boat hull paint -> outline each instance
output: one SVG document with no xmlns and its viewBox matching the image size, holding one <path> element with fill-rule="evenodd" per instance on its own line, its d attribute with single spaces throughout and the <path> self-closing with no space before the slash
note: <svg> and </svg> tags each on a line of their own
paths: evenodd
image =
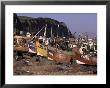
<svg viewBox="0 0 110 88">
<path fill-rule="evenodd" d="M 51 60 L 53 60 L 58 63 L 70 63 L 75 60 L 77 63 L 78 64 L 82 64 L 93 65 L 97 65 L 97 61 L 96 58 L 92 58 L 88 59 L 82 58 L 80 52 L 79 53 L 79 48 L 73 48 L 72 53 L 73 54 L 67 54 L 63 52 L 59 52 L 61 51 L 56 49 L 52 50 L 48 50 L 48 58 Z"/>
<path fill-rule="evenodd" d="M 54 51 L 50 50 L 48 50 L 48 58 L 55 61 L 57 63 L 70 63 L 70 62 L 72 59 L 72 55 L 68 55 L 63 53 L 61 53 L 57 50 L 55 49 Z"/>
<path fill-rule="evenodd" d="M 88 59 L 84 58 L 82 58 L 78 48 L 73 48 L 72 52 L 73 50 L 73 57 L 76 58 L 76 59 L 78 63 L 79 64 L 84 63 L 82 64 L 93 65 L 97 65 L 97 58 L 96 57 L 92 57 Z M 80 62 L 82 63 L 79 63 Z"/>
</svg>

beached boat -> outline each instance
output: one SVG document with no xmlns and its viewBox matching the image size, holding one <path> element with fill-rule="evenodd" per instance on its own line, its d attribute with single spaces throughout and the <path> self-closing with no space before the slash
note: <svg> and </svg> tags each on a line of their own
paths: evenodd
<svg viewBox="0 0 110 88">
<path fill-rule="evenodd" d="M 81 57 L 81 53 L 79 51 L 80 48 L 77 47 L 77 45 L 72 45 L 74 46 L 72 50 L 71 51 L 65 50 L 60 49 L 55 46 L 57 45 L 53 46 L 50 46 L 50 44 L 45 45 L 44 41 L 43 43 L 43 37 L 45 40 L 46 37 L 45 36 L 41 36 L 41 38 L 38 38 L 36 42 L 37 55 L 38 55 L 48 58 L 50 60 L 52 60 L 58 63 L 73 63 L 71 62 L 76 61 L 77 64 L 82 64 L 93 65 L 97 65 L 97 58 L 95 57 L 91 57 L 87 58 Z M 58 43 L 59 39 L 57 38 L 55 39 L 56 43 Z M 44 26 L 45 30 L 44 34 L 46 34 L 46 25 L 45 28 Z M 44 29 L 42 28 L 39 32 Z M 51 32 L 52 34 L 52 31 Z"/>
<path fill-rule="evenodd" d="M 66 63 L 70 64 L 74 61 L 76 61 L 77 64 L 82 64 L 93 65 L 97 65 L 97 59 L 95 57 L 87 58 L 89 59 L 85 58 L 82 58 L 80 52 L 79 53 L 79 48 L 74 47 L 72 50 L 72 51 L 61 50 L 57 48 L 49 46 L 47 46 L 43 47 L 38 41 L 36 42 L 37 48 L 37 55 L 38 55 L 48 58 L 50 60 L 52 60 L 58 63 Z"/>
</svg>

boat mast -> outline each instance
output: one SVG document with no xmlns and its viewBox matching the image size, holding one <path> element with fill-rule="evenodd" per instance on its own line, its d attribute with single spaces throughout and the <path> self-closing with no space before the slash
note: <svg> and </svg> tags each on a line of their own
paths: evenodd
<svg viewBox="0 0 110 88">
<path fill-rule="evenodd" d="M 43 30 L 45 26 L 43 26 L 41 30 L 36 33 L 31 40 L 31 41 Z"/>
<path fill-rule="evenodd" d="M 57 39 L 58 37 L 58 36 L 59 24 L 58 25 L 57 34 Z"/>
<path fill-rule="evenodd" d="M 46 37 L 46 33 L 47 25 L 47 23 L 45 27 L 44 37 Z"/>
<path fill-rule="evenodd" d="M 51 38 L 52 36 L 52 25 L 51 27 Z"/>
<path fill-rule="evenodd" d="M 88 35 L 86 31 L 86 42 L 88 42 Z"/>
</svg>

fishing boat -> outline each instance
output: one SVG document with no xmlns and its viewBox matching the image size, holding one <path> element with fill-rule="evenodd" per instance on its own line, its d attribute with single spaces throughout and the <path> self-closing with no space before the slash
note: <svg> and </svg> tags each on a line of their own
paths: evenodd
<svg viewBox="0 0 110 88">
<path fill-rule="evenodd" d="M 41 29 L 32 39 L 33 41 L 34 37 L 35 39 L 37 35 L 44 29 L 45 29 L 44 36 L 40 36 L 40 37 L 36 39 L 36 51 L 38 56 L 45 57 L 50 60 L 52 60 L 58 63 L 69 63 L 67 64 L 74 62 L 72 61 L 76 61 L 76 63 L 81 64 L 93 65 L 97 65 L 97 61 L 96 58 L 92 57 L 89 58 L 89 59 L 81 57 L 81 53 L 79 51 L 80 48 L 77 47 L 77 45 L 72 45 L 74 46 L 71 51 L 65 50 L 64 50 L 57 48 L 57 46 L 56 45 L 52 46 L 49 44 L 44 43 L 49 41 L 48 40 L 46 37 L 46 29 L 47 25 Z M 51 29 L 51 33 L 52 35 L 52 31 Z M 55 39 L 58 40 L 58 38 Z M 59 25 L 58 26 L 59 28 Z"/>
<path fill-rule="evenodd" d="M 72 52 L 70 51 L 65 51 L 51 47 L 52 46 L 48 46 L 48 59 L 53 60 L 58 63 L 71 63 L 73 59 L 72 56 Z"/>
<path fill-rule="evenodd" d="M 29 49 L 26 44 L 26 41 L 32 39 L 24 36 L 20 36 L 16 35 L 15 37 L 14 35 L 14 49 L 15 51 L 24 52 L 28 52 Z"/>
<path fill-rule="evenodd" d="M 58 63 L 69 63 L 70 64 L 74 62 L 72 61 L 76 61 L 77 64 L 81 64 L 92 65 L 97 65 L 97 58 L 95 57 L 91 57 L 87 59 L 88 58 L 82 58 L 80 52 L 79 53 L 79 48 L 75 47 L 73 47 L 72 51 L 65 51 L 61 50 L 48 46 L 48 59 L 56 61 Z"/>
<path fill-rule="evenodd" d="M 96 57 L 92 57 L 86 58 L 81 57 L 81 55 L 79 51 L 79 48 L 73 48 L 72 52 L 73 50 L 73 58 L 75 58 L 77 64 L 81 64 L 92 65 L 97 65 L 97 58 Z"/>
</svg>

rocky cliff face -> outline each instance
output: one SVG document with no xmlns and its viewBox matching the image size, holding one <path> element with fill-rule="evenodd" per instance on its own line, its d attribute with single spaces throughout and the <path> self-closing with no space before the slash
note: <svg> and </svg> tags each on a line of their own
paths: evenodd
<svg viewBox="0 0 110 88">
<path fill-rule="evenodd" d="M 17 16 L 15 13 L 14 15 L 14 30 L 15 32 L 15 28 L 18 32 L 20 31 L 24 31 L 24 33 L 28 32 L 28 31 L 35 34 L 40 30 L 41 30 L 42 27 L 46 25 L 47 25 L 46 30 L 47 30 L 46 35 L 48 37 L 52 36 L 51 35 L 51 28 L 52 30 L 52 34 L 55 36 L 57 36 L 58 33 L 58 36 L 62 37 L 65 36 L 66 37 L 71 36 L 71 34 L 70 30 L 69 30 L 64 22 L 60 22 L 54 19 L 48 18 L 44 18 L 40 17 L 38 18 L 34 18 L 23 16 Z M 45 30 L 42 30 L 39 34 L 39 35 L 43 35 Z"/>
</svg>

